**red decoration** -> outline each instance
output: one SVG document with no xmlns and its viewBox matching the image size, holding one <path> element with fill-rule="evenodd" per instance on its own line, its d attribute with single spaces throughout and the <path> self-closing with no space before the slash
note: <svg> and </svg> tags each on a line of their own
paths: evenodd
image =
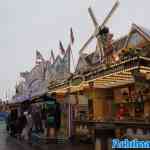
<svg viewBox="0 0 150 150">
<path fill-rule="evenodd" d="M 122 120 L 123 120 L 125 116 L 128 112 L 128 109 L 122 104 L 121 104 L 118 110 L 116 115 L 117 119 Z"/>
</svg>

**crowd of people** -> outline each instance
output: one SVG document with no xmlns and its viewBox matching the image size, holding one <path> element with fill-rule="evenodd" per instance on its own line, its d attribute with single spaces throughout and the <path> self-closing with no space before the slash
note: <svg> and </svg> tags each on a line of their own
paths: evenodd
<svg viewBox="0 0 150 150">
<path fill-rule="evenodd" d="M 45 99 L 47 100 L 42 103 L 31 103 L 29 100 L 22 103 L 18 107 L 9 109 L 11 110 L 7 118 L 7 130 L 10 135 L 22 139 L 29 141 L 30 141 L 31 135 L 33 133 L 42 134 L 50 138 L 56 138 L 57 132 L 59 129 L 61 121 L 61 115 L 60 104 L 57 102 L 55 93 L 53 93 L 50 97 L 46 96 Z"/>
</svg>

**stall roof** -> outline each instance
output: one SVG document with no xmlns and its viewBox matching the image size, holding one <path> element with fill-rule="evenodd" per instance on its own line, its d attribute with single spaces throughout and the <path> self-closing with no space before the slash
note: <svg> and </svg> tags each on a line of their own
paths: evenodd
<svg viewBox="0 0 150 150">
<path fill-rule="evenodd" d="M 61 85 L 58 85 L 52 88 L 51 87 L 51 91 L 63 92 L 65 93 L 69 91 L 69 92 L 73 92 L 77 91 L 82 90 L 85 88 L 89 87 L 89 83 L 92 82 L 94 83 L 94 87 L 99 88 L 110 88 L 134 83 L 135 81 L 132 73 L 133 71 L 138 69 L 141 72 L 146 74 L 150 74 L 150 58 L 140 57 L 135 57 L 128 59 L 121 62 L 113 65 L 108 68 L 104 68 L 102 69 L 101 67 L 93 69 L 92 71 L 86 74 L 82 75 L 83 76 L 84 76 L 83 80 L 78 84 L 74 86 L 72 84 L 73 80 L 77 79 L 74 77 L 75 78 L 71 81 L 68 81 L 69 84 L 62 83 Z"/>
</svg>

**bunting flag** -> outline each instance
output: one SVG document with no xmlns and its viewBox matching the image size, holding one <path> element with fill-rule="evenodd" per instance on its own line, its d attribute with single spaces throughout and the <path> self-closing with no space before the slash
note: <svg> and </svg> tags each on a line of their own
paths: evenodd
<svg viewBox="0 0 150 150">
<path fill-rule="evenodd" d="M 55 60 L 55 57 L 52 49 L 51 51 L 51 57 L 53 64 Z"/>
<path fill-rule="evenodd" d="M 74 39 L 75 41 L 73 31 L 71 27 L 70 30 L 70 36 L 71 44 L 74 44 Z"/>
<path fill-rule="evenodd" d="M 36 51 L 36 64 L 39 64 L 44 61 L 44 59 L 41 53 L 37 50 Z"/>
<path fill-rule="evenodd" d="M 65 55 L 65 50 L 63 46 L 61 41 L 59 41 L 59 47 L 61 51 L 61 54 L 64 55 Z"/>
</svg>

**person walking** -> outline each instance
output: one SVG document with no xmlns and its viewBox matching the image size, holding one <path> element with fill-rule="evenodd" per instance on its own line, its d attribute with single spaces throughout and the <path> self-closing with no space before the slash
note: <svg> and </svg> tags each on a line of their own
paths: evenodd
<svg viewBox="0 0 150 150">
<path fill-rule="evenodd" d="M 26 116 L 26 121 L 27 121 L 25 126 L 22 132 L 22 138 L 26 140 L 27 141 L 29 141 L 31 136 L 32 129 L 33 125 L 33 122 L 31 114 L 28 112 L 24 112 L 25 118 Z"/>
<path fill-rule="evenodd" d="M 23 112 L 21 112 L 19 118 L 18 116 L 17 127 L 17 131 L 19 139 L 21 139 L 21 135 L 23 130 L 25 127 L 27 123 L 27 121 L 26 117 Z"/>
<path fill-rule="evenodd" d="M 56 99 L 56 93 L 52 93 L 52 94 L 48 102 L 47 103 L 48 110 L 47 111 L 47 136 L 51 138 L 56 138 L 57 132 L 60 126 L 60 106 Z"/>
<path fill-rule="evenodd" d="M 36 133 L 42 132 L 43 131 L 42 126 L 41 110 L 39 105 L 38 104 L 34 104 L 32 107 L 32 117 L 34 125 L 34 126 Z"/>
<path fill-rule="evenodd" d="M 18 118 L 17 113 L 17 109 L 12 109 L 10 115 L 10 119 L 9 117 L 10 121 L 9 119 L 10 123 L 10 135 L 15 137 L 17 132 L 17 127 L 16 129 L 17 125 L 17 120 Z"/>
</svg>

